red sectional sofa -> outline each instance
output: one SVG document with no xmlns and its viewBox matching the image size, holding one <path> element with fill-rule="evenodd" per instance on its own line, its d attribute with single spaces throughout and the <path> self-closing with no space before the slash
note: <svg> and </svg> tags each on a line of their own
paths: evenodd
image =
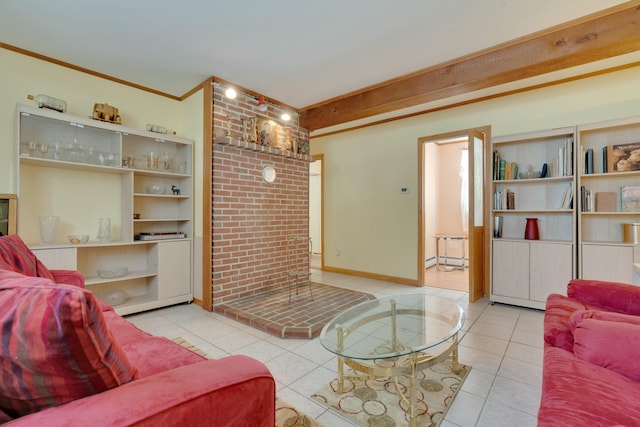
<svg viewBox="0 0 640 427">
<path fill-rule="evenodd" d="M 544 322 L 544 352 L 542 394 L 538 417 L 538 427 L 573 426 L 640 426 L 640 287 L 621 283 L 587 280 L 573 280 L 568 284 L 567 296 L 552 294 L 547 298 Z"/>
<path fill-rule="evenodd" d="M 109 305 L 96 299 L 91 292 L 85 289 L 82 275 L 74 271 L 49 271 L 26 246 L 18 236 L 0 236 L 0 423 L 9 426 L 253 426 L 273 427 L 275 423 L 275 382 L 265 364 L 240 354 L 211 361 L 190 351 L 168 339 L 149 335 L 115 313 Z"/>
</svg>

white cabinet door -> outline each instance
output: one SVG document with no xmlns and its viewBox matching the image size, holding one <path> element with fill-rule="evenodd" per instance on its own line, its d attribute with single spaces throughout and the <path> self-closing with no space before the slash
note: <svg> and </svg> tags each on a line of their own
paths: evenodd
<svg viewBox="0 0 640 427">
<path fill-rule="evenodd" d="M 45 249 L 33 248 L 32 250 L 38 259 L 49 269 L 77 270 L 77 257 L 75 248 L 65 248 Z"/>
<path fill-rule="evenodd" d="M 557 293 L 566 295 L 566 286 L 573 276 L 573 244 L 535 242 L 530 244 L 530 299 L 536 301 L 545 302 L 548 295 L 552 293 Z"/>
<path fill-rule="evenodd" d="M 602 245 L 582 244 L 582 256 L 580 261 L 582 273 L 580 277 L 584 279 L 602 280 L 628 283 L 632 283 L 634 256 L 633 247 L 629 246 L 615 245 Z"/>
<path fill-rule="evenodd" d="M 506 241 L 494 240 L 493 242 L 492 265 L 493 269 L 492 292 L 493 294 L 522 299 L 529 299 L 529 242 Z"/>
<path fill-rule="evenodd" d="M 158 243 L 158 299 L 164 299 L 182 295 L 192 294 L 191 240 L 182 240 L 180 241 L 166 241 Z"/>
</svg>

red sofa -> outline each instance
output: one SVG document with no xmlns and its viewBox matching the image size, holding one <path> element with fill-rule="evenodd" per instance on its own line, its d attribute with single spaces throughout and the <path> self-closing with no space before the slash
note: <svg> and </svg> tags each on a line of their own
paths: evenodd
<svg viewBox="0 0 640 427">
<path fill-rule="evenodd" d="M 542 394 L 538 417 L 538 426 L 640 426 L 640 287 L 621 283 L 575 279 L 568 284 L 566 296 L 552 294 L 547 298 L 544 322 L 544 352 Z"/>
<path fill-rule="evenodd" d="M 74 271 L 49 271 L 24 244 L 19 236 L 0 236 L 0 423 L 9 426 L 256 426 L 273 427 L 275 423 L 275 381 L 266 366 L 257 360 L 241 355 L 209 360 L 188 350 L 168 339 L 149 335 L 115 313 L 109 305 L 96 299 L 91 292 L 84 289 L 83 275 Z"/>
</svg>

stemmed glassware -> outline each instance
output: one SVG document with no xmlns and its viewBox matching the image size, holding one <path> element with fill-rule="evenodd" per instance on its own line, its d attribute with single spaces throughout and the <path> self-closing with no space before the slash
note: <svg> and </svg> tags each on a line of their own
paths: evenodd
<svg viewBox="0 0 640 427">
<path fill-rule="evenodd" d="M 38 145 L 36 142 L 30 141 L 28 143 L 29 156 L 33 158 L 35 154 L 38 149 Z"/>
<path fill-rule="evenodd" d="M 62 149 L 62 145 L 61 141 L 57 140 L 54 141 L 53 150 L 53 155 L 52 155 L 54 160 L 62 160 L 62 152 L 61 154 Z"/>
<path fill-rule="evenodd" d="M 40 153 L 42 158 L 46 158 L 46 154 L 47 154 L 49 148 L 48 144 L 44 143 L 40 143 L 39 145 L 38 143 L 38 150 Z"/>
</svg>

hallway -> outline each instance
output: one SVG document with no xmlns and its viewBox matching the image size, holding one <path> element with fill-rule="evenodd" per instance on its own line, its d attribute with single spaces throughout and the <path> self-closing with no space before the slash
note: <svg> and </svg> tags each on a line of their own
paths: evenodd
<svg viewBox="0 0 640 427">
<path fill-rule="evenodd" d="M 445 271 L 437 270 L 435 264 L 434 266 L 427 268 L 425 272 L 425 286 L 452 290 L 464 292 L 468 292 L 469 282 L 469 269 Z"/>
</svg>

